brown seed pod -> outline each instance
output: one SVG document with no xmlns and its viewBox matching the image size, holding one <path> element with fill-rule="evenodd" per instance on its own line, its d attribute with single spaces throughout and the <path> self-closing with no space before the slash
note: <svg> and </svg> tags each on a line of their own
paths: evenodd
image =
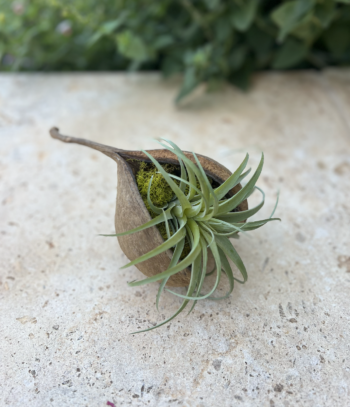
<svg viewBox="0 0 350 407">
<path fill-rule="evenodd" d="M 67 143 L 74 143 L 86 146 L 99 151 L 111 158 L 117 163 L 117 193 L 115 219 L 115 229 L 117 234 L 137 227 L 151 220 L 151 217 L 143 201 L 138 189 L 135 176 L 142 161 L 150 163 L 150 159 L 141 151 L 132 151 L 124 150 L 83 139 L 61 135 L 58 128 L 54 127 L 49 131 L 52 137 Z M 131 261 L 154 249 L 164 242 L 158 228 L 154 226 L 131 235 L 117 236 L 121 248 L 125 254 Z M 173 254 L 170 249 L 150 259 L 135 265 L 141 272 L 149 277 L 160 273 L 167 269 Z M 218 184 L 222 184 L 232 174 L 229 170 L 211 158 L 198 154 L 197 156 L 206 174 Z M 165 149 L 147 150 L 160 164 L 169 164 L 180 165 L 176 155 Z M 179 287 L 189 285 L 191 269 L 187 268 L 182 271 L 170 277 L 166 286 Z M 248 203 L 245 199 L 238 207 L 238 211 L 244 211 L 248 209 Z M 238 183 L 227 195 L 232 196 L 242 188 Z M 191 152 L 183 152 L 194 163 L 196 162 Z"/>
</svg>

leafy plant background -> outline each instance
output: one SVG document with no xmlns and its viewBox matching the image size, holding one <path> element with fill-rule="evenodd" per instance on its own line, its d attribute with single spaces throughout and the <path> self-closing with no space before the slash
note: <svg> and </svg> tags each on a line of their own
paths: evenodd
<svg viewBox="0 0 350 407">
<path fill-rule="evenodd" d="M 350 0 L 294 0 L 288 1 L 266 0 L 118 0 L 34 0 L 18 1 L 0 0 L 0 70 L 5 71 L 17 71 L 132 70 L 160 70 L 165 77 L 179 73 L 183 74 L 183 81 L 176 100 L 187 95 L 201 83 L 206 83 L 208 89 L 215 89 L 225 80 L 243 89 L 248 89 L 251 75 L 254 71 L 270 69 L 322 68 L 329 65 L 338 66 L 348 65 L 350 61 Z"/>
</svg>

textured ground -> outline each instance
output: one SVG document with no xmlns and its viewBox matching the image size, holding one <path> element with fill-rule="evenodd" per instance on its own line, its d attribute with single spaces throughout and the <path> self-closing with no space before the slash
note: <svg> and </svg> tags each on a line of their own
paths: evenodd
<svg viewBox="0 0 350 407">
<path fill-rule="evenodd" d="M 108 400 L 116 405 L 148 406 L 348 406 L 350 402 L 350 327 L 350 71 L 330 71 L 321 75 L 308 73 L 263 75 L 256 78 L 253 90 L 245 95 L 229 87 L 217 94 L 196 93 L 180 109 L 171 104 L 178 84 L 161 80 L 155 75 L 0 75 L 0 300 L 0 404 L 12 406 L 105 406 Z M 269 216 L 278 188 L 281 192 L 277 214 L 283 221 L 269 224 L 237 242 L 236 246 L 247 266 L 250 278 L 245 286 L 237 286 L 229 299 L 221 302 L 201 301 L 190 316 L 181 315 L 167 326 L 145 334 L 129 335 L 132 331 L 150 326 L 173 313 L 180 301 L 169 294 L 163 296 L 159 314 L 155 308 L 156 284 L 139 288 L 129 288 L 126 282 L 142 277 L 137 269 L 118 270 L 127 260 L 114 238 L 98 237 L 99 233 L 113 233 L 114 204 L 116 189 L 116 164 L 106 157 L 84 147 L 64 144 L 48 137 L 48 128 L 57 125 L 63 133 L 83 137 L 127 149 L 158 148 L 152 137 L 168 136 L 182 148 L 207 155 L 234 169 L 247 150 L 251 155 L 251 166 L 256 167 L 261 149 L 265 152 L 265 167 L 258 185 L 266 191 L 268 201 L 258 217 Z M 220 294 L 227 288 L 223 278 Z"/>
</svg>

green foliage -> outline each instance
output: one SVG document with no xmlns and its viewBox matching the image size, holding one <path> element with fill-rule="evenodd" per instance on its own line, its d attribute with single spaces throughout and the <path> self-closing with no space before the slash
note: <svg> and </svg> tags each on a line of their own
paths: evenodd
<svg viewBox="0 0 350 407">
<path fill-rule="evenodd" d="M 35 0 L 0 0 L 0 70 L 160 70 L 165 76 L 183 73 L 183 82 L 177 97 L 177 102 L 190 93 L 201 83 L 205 83 L 211 88 L 220 81 L 228 81 L 244 89 L 248 87 L 251 73 L 258 70 L 321 67 L 332 65 L 348 65 L 350 61 L 350 0 L 165 0 L 159 1 L 145 0 Z"/>
<path fill-rule="evenodd" d="M 227 298 L 233 290 L 235 281 L 243 284 L 247 279 L 247 270 L 229 238 L 238 238 L 238 232 L 244 233 L 262 227 L 268 222 L 281 219 L 272 218 L 277 206 L 277 201 L 270 218 L 262 220 L 242 223 L 259 211 L 264 204 L 264 193 L 255 185 L 262 171 L 264 160 L 263 154 L 256 170 L 244 187 L 231 197 L 227 198 L 228 192 L 248 175 L 250 170 L 244 172 L 248 159 L 248 154 L 235 172 L 220 186 L 213 188 L 194 152 L 195 164 L 171 141 L 163 139 L 167 144 L 159 143 L 178 157 L 181 169 L 180 176 L 174 175 L 160 164 L 148 153 L 144 151 L 155 167 L 157 172 L 149 177 L 153 170 L 145 171 L 146 165 L 141 170 L 139 183 L 144 197 L 147 188 L 147 207 L 156 214 L 151 221 L 134 229 L 119 234 L 107 236 L 123 236 L 132 234 L 160 224 L 165 223 L 167 235 L 162 244 L 149 252 L 128 263 L 123 269 L 150 259 L 170 249 L 174 250 L 168 269 L 151 277 L 129 283 L 130 286 L 138 286 L 157 281 L 160 285 L 156 301 L 157 309 L 160 297 L 169 278 L 187 267 L 191 266 L 191 277 L 186 296 L 169 290 L 173 294 L 183 299 L 182 305 L 174 315 L 155 327 L 164 325 L 175 317 L 188 305 L 189 301 L 193 301 L 190 313 L 197 301 L 208 298 L 215 300 Z M 215 262 L 216 272 L 216 279 L 213 287 L 208 293 L 202 294 L 203 283 L 207 275 L 208 251 L 212 253 Z M 236 210 L 238 206 L 253 193 L 256 188 L 262 193 L 262 201 L 256 207 L 243 211 Z M 223 271 L 229 280 L 229 288 L 227 294 L 221 298 L 212 296 L 219 284 Z M 230 264 L 229 258 L 241 273 L 242 279 L 235 277 Z M 156 180 L 156 186 L 151 194 L 153 178 L 159 173 L 163 177 Z M 181 258 L 186 240 L 189 242 L 190 250 Z M 163 206 L 158 208 L 152 200 L 153 195 L 158 202 L 167 203 Z M 159 190 L 160 185 L 164 186 L 164 195 Z"/>
</svg>

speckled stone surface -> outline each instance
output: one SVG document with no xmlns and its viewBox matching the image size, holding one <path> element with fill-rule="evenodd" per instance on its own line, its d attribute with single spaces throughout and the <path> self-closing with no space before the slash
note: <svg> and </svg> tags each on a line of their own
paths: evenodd
<svg viewBox="0 0 350 407">
<path fill-rule="evenodd" d="M 199 90 L 178 109 L 172 103 L 178 83 L 162 81 L 156 74 L 130 76 L 114 74 L 24 75 L 0 75 L 0 264 L 1 270 L 0 303 L 0 404 L 4 406 L 92 406 L 105 406 L 108 401 L 116 406 L 308 406 L 350 406 L 350 226 L 350 71 L 330 71 L 321 75 L 312 73 L 268 74 L 256 77 L 252 91 L 246 95 L 229 87 L 217 94 L 206 94 Z M 159 314 L 155 307 L 157 285 L 129 288 L 126 282 L 143 277 L 136 268 L 118 270 L 127 260 L 114 238 L 99 237 L 98 233 L 112 233 L 116 187 L 116 165 L 112 160 L 84 147 L 64 144 L 50 138 L 47 131 L 54 124 L 65 134 L 88 138 L 125 149 L 158 148 L 151 138 L 168 136 L 182 148 L 207 155 L 234 169 L 248 150 L 252 167 L 257 166 L 260 150 L 265 151 L 265 166 L 258 184 L 267 194 L 266 204 L 257 218 L 270 215 L 278 188 L 281 192 L 277 214 L 283 221 L 271 223 L 234 243 L 248 268 L 249 280 L 244 286 L 238 285 L 229 299 L 219 302 L 201 301 L 189 316 L 182 314 L 167 326 L 145 334 L 133 335 L 128 334 L 161 321 L 175 311 L 180 301 L 168 293 L 162 297 Z M 225 292 L 227 281 L 223 278 L 218 294 Z M 253 195 L 250 205 L 258 201 Z"/>
</svg>

